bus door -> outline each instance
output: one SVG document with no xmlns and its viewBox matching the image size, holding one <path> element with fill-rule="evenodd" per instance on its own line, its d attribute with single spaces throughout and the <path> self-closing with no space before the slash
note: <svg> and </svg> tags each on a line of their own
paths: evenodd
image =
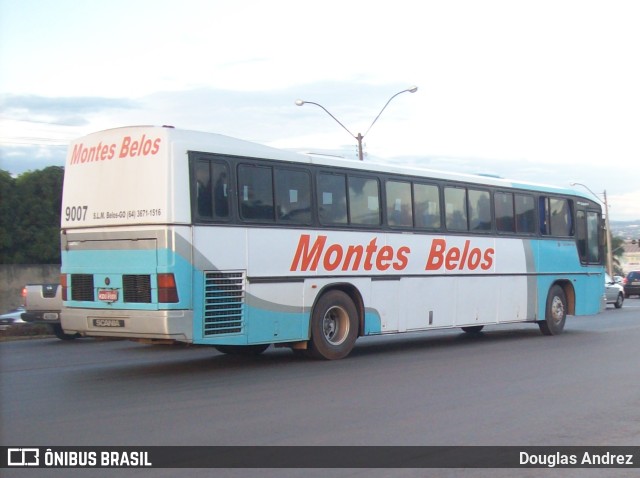
<svg viewBox="0 0 640 478">
<path fill-rule="evenodd" d="M 600 210 L 595 204 L 585 200 L 576 200 L 576 246 L 582 270 L 587 273 L 587 280 L 578 282 L 583 290 L 577 292 L 579 297 L 585 297 L 588 302 L 600 300 L 602 305 L 602 297 L 604 293 L 604 278 L 602 274 L 602 265 L 604 261 L 605 232 Z M 581 301 L 577 301 L 576 307 L 580 307 Z"/>
</svg>

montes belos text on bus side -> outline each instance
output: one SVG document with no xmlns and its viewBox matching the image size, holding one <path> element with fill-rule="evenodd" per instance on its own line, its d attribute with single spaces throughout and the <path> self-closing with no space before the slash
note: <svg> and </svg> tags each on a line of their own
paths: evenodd
<svg viewBox="0 0 640 478">
<path fill-rule="evenodd" d="M 366 244 L 358 244 L 344 245 L 337 243 L 327 245 L 327 235 L 318 235 L 312 243 L 310 234 L 302 234 L 299 239 L 297 247 L 290 267 L 290 271 L 317 271 L 320 264 L 325 271 L 402 271 L 406 269 L 409 264 L 411 248 L 407 246 L 403 246 L 396 248 L 390 245 L 379 246 L 375 237 Z M 432 240 L 428 256 L 423 270 L 436 271 L 443 269 L 450 271 L 458 270 L 474 271 L 479 269 L 485 271 L 490 270 L 493 265 L 495 249 L 491 247 L 486 248 L 472 247 L 472 240 L 466 239 L 462 248 L 447 245 L 446 239 L 438 238 Z"/>
</svg>

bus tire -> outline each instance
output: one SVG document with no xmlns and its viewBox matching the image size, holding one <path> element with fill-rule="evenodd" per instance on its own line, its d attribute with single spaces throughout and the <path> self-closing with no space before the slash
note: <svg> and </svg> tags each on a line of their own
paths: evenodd
<svg viewBox="0 0 640 478">
<path fill-rule="evenodd" d="M 65 333 L 60 324 L 53 324 L 52 326 L 53 332 L 58 339 L 67 341 L 69 340 L 73 340 L 81 336 L 77 333 L 73 334 L 69 334 Z"/>
<path fill-rule="evenodd" d="M 321 297 L 315 305 L 311 318 L 311 337 L 308 350 L 310 356 L 317 359 L 332 360 L 342 359 L 348 355 L 353 348 L 358 335 L 358 327 L 359 321 L 356 306 L 347 294 L 338 290 L 328 292 Z"/>
<path fill-rule="evenodd" d="M 469 326 L 461 327 L 461 328 L 465 333 L 472 334 L 476 334 L 480 332 L 484 327 L 484 325 L 479 325 L 475 326 Z"/>
<path fill-rule="evenodd" d="M 556 284 L 550 288 L 547 299 L 545 314 L 545 320 L 539 322 L 539 326 L 542 333 L 548 336 L 561 334 L 565 324 L 567 312 L 567 301 L 563 288 Z"/>
<path fill-rule="evenodd" d="M 255 356 L 260 354 L 266 350 L 271 344 L 259 344 L 257 345 L 214 345 L 215 349 L 222 353 L 231 355 L 248 356 Z"/>
</svg>

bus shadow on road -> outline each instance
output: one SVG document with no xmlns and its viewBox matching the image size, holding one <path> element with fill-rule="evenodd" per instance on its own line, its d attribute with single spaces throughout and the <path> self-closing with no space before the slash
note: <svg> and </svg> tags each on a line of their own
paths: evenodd
<svg viewBox="0 0 640 478">
<path fill-rule="evenodd" d="M 382 337 L 383 336 L 360 338 L 349 357 L 356 357 L 380 354 L 386 354 L 421 351 L 446 350 L 446 348 L 457 349 L 461 347 L 484 346 L 492 344 L 510 344 L 531 341 L 532 345 L 538 346 L 539 342 L 534 339 L 551 340 L 557 337 L 544 337 L 537 326 L 533 325 L 529 327 L 507 328 L 491 327 L 477 333 L 467 333 L 457 329 L 449 329 L 427 332 L 400 334 Z M 585 330 L 565 330 L 559 337 L 566 337 L 585 334 Z"/>
<path fill-rule="evenodd" d="M 123 342 L 117 348 L 119 360 L 104 364 L 91 372 L 96 380 L 107 378 L 118 380 L 141 378 L 152 381 L 169 377 L 178 382 L 182 380 L 188 381 L 200 376 L 219 379 L 266 371 L 275 372 L 309 371 L 309 367 L 315 367 L 334 362 L 314 360 L 303 355 L 295 354 L 287 348 L 269 347 L 263 354 L 252 356 L 225 355 L 208 346 L 176 346 L 140 344 Z M 346 367 L 350 362 L 357 363 L 370 358 L 380 359 L 414 354 L 420 356 L 451 351 L 452 355 L 459 353 L 461 348 L 492 347 L 504 347 L 509 349 L 516 345 L 520 349 L 540 347 L 540 341 L 547 342 L 564 337 L 568 339 L 590 333 L 584 330 L 568 330 L 556 337 L 544 337 L 536 326 L 512 328 L 497 327 L 489 327 L 478 333 L 466 333 L 456 329 L 451 329 L 385 336 L 363 337 L 359 339 L 350 355 L 339 362 Z"/>
</svg>

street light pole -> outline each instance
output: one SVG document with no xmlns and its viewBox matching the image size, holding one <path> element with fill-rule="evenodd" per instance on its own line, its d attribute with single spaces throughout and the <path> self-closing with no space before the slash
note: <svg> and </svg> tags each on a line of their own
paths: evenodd
<svg viewBox="0 0 640 478">
<path fill-rule="evenodd" d="M 397 96 L 406 92 L 415 93 L 419 87 L 416 86 L 412 86 L 393 95 L 387 102 L 375 118 L 367 130 L 364 135 L 360 133 L 355 135 L 321 104 L 309 101 L 298 99 L 294 102 L 297 106 L 301 106 L 305 104 L 312 104 L 321 108 L 331 117 L 357 141 L 358 147 L 358 157 L 360 161 L 363 161 L 363 149 L 362 142 L 366 134 L 367 134 L 391 101 Z"/>
<path fill-rule="evenodd" d="M 606 256 L 607 262 L 607 272 L 611 278 L 613 275 L 613 262 L 611 230 L 610 228 L 607 195 L 606 190 L 604 190 L 603 195 L 603 202 L 605 210 L 605 220 L 606 238 L 607 252 Z M 589 187 L 584 184 L 576 182 L 569 183 L 572 186 L 579 185 L 585 188 L 592 194 L 600 201 L 600 199 L 596 193 L 592 191 Z"/>
</svg>

